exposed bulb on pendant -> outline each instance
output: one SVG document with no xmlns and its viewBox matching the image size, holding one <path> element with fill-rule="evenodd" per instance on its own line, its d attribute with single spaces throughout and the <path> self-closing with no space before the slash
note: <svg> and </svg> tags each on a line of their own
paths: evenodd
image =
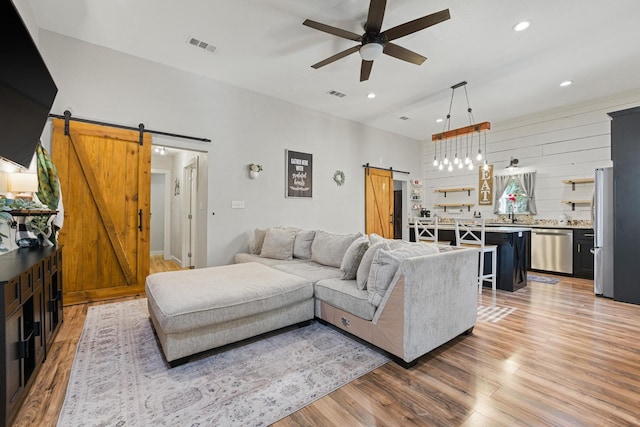
<svg viewBox="0 0 640 427">
<path fill-rule="evenodd" d="M 443 170 L 443 164 L 444 163 L 440 162 L 438 168 L 439 170 Z"/>
<path fill-rule="evenodd" d="M 438 166 L 438 161 L 436 157 L 434 155 L 433 166 L 436 167 Z"/>
<path fill-rule="evenodd" d="M 454 159 L 453 163 L 457 165 L 459 162 L 459 158 L 458 160 L 457 153 L 454 158 Z"/>
<path fill-rule="evenodd" d="M 450 172 L 453 170 L 453 165 L 450 163 L 448 166 L 447 170 Z"/>
<path fill-rule="evenodd" d="M 461 169 L 463 168 L 463 163 L 461 160 L 458 164 L 458 168 Z"/>
<path fill-rule="evenodd" d="M 464 164 L 468 165 L 471 161 L 468 155 L 469 154 L 467 154 L 464 160 Z"/>
<path fill-rule="evenodd" d="M 449 163 L 449 161 L 446 155 L 445 156 L 443 161 L 445 165 L 448 165 Z"/>
<path fill-rule="evenodd" d="M 478 150 L 478 152 L 477 157 L 476 157 L 478 161 L 481 161 L 483 157 L 481 151 L 482 150 Z"/>
<path fill-rule="evenodd" d="M 488 171 L 489 170 L 489 166 L 486 159 L 484 160 L 483 169 L 484 171 Z"/>
<path fill-rule="evenodd" d="M 473 164 L 471 161 L 468 165 L 468 169 L 471 170 L 473 170 Z"/>
</svg>

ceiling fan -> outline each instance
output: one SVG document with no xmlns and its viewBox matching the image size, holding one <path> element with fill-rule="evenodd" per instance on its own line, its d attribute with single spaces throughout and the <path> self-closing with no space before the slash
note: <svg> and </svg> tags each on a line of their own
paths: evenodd
<svg viewBox="0 0 640 427">
<path fill-rule="evenodd" d="M 365 33 L 362 35 L 307 19 L 303 23 L 303 25 L 346 39 L 355 41 L 361 44 L 347 49 L 313 65 L 312 68 L 317 69 L 358 51 L 362 59 L 360 77 L 360 82 L 368 80 L 372 69 L 374 59 L 383 53 L 396 58 L 418 65 L 422 64 L 427 58 L 391 42 L 396 39 L 403 37 L 450 19 L 449 9 L 447 9 L 407 22 L 381 32 L 386 5 L 386 0 L 371 0 L 367 20 L 364 26 Z"/>
</svg>

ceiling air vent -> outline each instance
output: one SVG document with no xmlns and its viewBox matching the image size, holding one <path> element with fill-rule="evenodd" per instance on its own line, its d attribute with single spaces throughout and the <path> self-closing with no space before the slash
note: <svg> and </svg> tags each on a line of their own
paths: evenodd
<svg viewBox="0 0 640 427">
<path fill-rule="evenodd" d="M 331 90 L 327 92 L 327 94 L 332 95 L 337 97 L 342 98 L 346 96 L 346 94 L 333 90 Z"/>
<path fill-rule="evenodd" d="M 216 47 L 210 44 L 193 37 L 189 36 L 187 40 L 188 44 L 192 45 L 193 46 L 198 47 L 212 53 L 215 51 Z"/>
</svg>

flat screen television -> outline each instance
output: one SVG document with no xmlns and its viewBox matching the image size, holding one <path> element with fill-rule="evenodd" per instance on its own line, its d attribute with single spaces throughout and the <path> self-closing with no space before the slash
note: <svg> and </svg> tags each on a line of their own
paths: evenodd
<svg viewBox="0 0 640 427">
<path fill-rule="evenodd" d="M 0 157 L 25 168 L 29 167 L 58 90 L 52 77 L 20 15 L 11 0 L 0 1 L 0 26 L 7 35 L 0 44 L 0 106 Z"/>
</svg>

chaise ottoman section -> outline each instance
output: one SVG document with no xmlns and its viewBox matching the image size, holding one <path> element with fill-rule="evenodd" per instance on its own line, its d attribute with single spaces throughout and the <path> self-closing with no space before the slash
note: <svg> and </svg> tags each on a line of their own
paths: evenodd
<svg viewBox="0 0 640 427">
<path fill-rule="evenodd" d="M 253 262 L 223 266 L 152 274 L 147 277 L 145 287 L 148 301 L 149 313 L 167 361 L 173 366 L 180 363 L 171 363 L 200 352 L 238 341 L 280 328 L 313 319 L 314 315 L 313 284 L 309 280 Z"/>
</svg>

